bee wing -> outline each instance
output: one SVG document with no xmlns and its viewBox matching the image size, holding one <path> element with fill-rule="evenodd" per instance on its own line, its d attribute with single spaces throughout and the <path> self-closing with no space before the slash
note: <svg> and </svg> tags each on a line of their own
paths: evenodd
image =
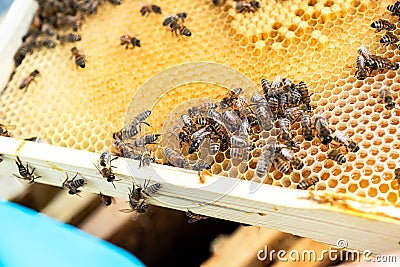
<svg viewBox="0 0 400 267">
<path fill-rule="evenodd" d="M 119 211 L 123 213 L 130 213 L 134 211 L 133 209 L 120 209 Z"/>
</svg>

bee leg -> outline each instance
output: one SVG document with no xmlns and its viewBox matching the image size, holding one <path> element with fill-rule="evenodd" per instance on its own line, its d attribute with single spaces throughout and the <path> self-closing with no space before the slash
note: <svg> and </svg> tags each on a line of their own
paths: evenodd
<svg viewBox="0 0 400 267">
<path fill-rule="evenodd" d="M 114 183 L 115 182 L 111 182 L 114 188 L 115 190 L 116 188 L 116 187 Z"/>
<path fill-rule="evenodd" d="M 16 177 L 17 178 L 22 179 L 24 178 L 15 174 L 12 175 Z"/>
</svg>

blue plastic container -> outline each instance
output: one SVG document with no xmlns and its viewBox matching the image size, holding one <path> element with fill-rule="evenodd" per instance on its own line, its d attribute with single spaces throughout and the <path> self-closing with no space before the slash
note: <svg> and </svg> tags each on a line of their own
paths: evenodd
<svg viewBox="0 0 400 267">
<path fill-rule="evenodd" d="M 4 201 L 0 201 L 0 267 L 23 267 L 39 266 L 44 267 L 51 266 L 53 267 L 72 266 L 76 267 L 83 266 L 87 267 L 92 266 L 101 267 L 124 266 L 137 267 L 146 266 L 135 257 L 126 251 L 118 247 L 100 239 L 90 235 L 72 226 L 57 221 L 40 213 L 14 203 Z"/>
</svg>

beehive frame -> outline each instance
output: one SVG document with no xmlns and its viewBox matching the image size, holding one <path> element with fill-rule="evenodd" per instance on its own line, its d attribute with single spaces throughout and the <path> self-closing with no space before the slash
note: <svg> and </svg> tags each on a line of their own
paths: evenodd
<svg viewBox="0 0 400 267">
<path fill-rule="evenodd" d="M 15 157 L 17 153 L 22 161 L 28 163 L 37 168 L 34 174 L 43 176 L 35 181 L 60 187 L 65 177 L 65 172 L 72 174 L 77 172 L 85 179 L 87 184 L 83 186 L 81 190 L 96 193 L 100 193 L 120 198 L 126 198 L 133 181 L 139 184 L 143 184 L 145 179 L 151 178 L 151 182 L 158 182 L 162 184 L 159 195 L 150 200 L 152 204 L 185 211 L 189 209 L 196 213 L 218 218 L 275 229 L 302 236 L 333 245 L 340 239 L 345 239 L 348 244 L 348 249 L 367 250 L 377 254 L 397 249 L 399 245 L 398 237 L 392 233 L 398 233 L 400 228 L 398 208 L 381 202 L 371 201 L 347 195 L 321 191 L 308 191 L 292 190 L 269 185 L 264 185 L 254 192 L 249 194 L 250 182 L 219 176 L 207 177 L 205 184 L 200 184 L 198 175 L 195 171 L 183 170 L 178 171 L 173 167 L 152 164 L 151 168 L 138 168 L 139 162 L 133 160 L 120 158 L 112 163 L 116 166 L 115 172 L 119 181 L 115 181 L 116 189 L 98 174 L 94 165 L 100 154 L 14 139 L 0 137 L 0 152 L 3 156 L 3 162 L 2 175 L 9 176 L 16 172 Z"/>
<path fill-rule="evenodd" d="M 398 110 L 391 112 L 385 111 L 382 105 L 376 105 L 377 89 L 387 85 L 396 93 L 399 87 L 396 72 L 392 71 L 369 78 L 364 83 L 353 78 L 356 50 L 362 44 L 367 45 L 373 51 L 397 59 L 392 49 L 379 47 L 375 33 L 369 27 L 370 22 L 381 17 L 394 21 L 384 10 L 389 1 L 342 1 L 338 3 L 331 1 L 276 1 L 275 5 L 280 5 L 279 12 L 272 12 L 274 3 L 266 4 L 257 14 L 238 14 L 227 5 L 219 9 L 203 3 L 196 3 L 193 10 L 189 5 L 165 4 L 168 13 L 182 9 L 196 11 L 188 22 L 194 32 L 210 40 L 205 43 L 194 42 L 195 35 L 185 40 L 175 38 L 158 26 L 160 18 L 155 16 L 132 19 L 148 30 L 138 34 L 149 43 L 143 53 L 128 52 L 135 60 L 131 62 L 126 62 L 119 68 L 108 68 L 109 77 L 105 77 L 104 73 L 93 71 L 101 66 L 113 66 L 116 60 L 126 57 L 126 51 L 112 41 L 129 24 L 126 16 L 119 20 L 115 30 L 107 30 L 106 51 L 93 45 L 99 36 L 89 34 L 95 28 L 109 28 L 104 18 L 109 15 L 116 16 L 120 13 L 131 14 L 130 10 L 138 9 L 137 3 L 124 3 L 125 7 L 117 8 L 106 7 L 82 28 L 82 35 L 88 37 L 78 45 L 90 49 L 89 59 L 94 69 L 87 72 L 78 71 L 66 60 L 61 62 L 58 72 L 43 60 L 40 66 L 49 77 L 55 77 L 60 73 L 68 73 L 69 80 L 56 84 L 44 76 L 26 92 L 16 91 L 19 82 L 33 64 L 43 58 L 55 62 L 59 59 L 53 56 L 57 54 L 69 58 L 69 46 L 57 47 L 55 52 L 41 50 L 28 57 L 18 70 L 1 98 L 7 103 L 4 113 L 4 123 L 18 124 L 16 136 L 23 137 L 39 134 L 53 144 L 98 152 L 110 144 L 110 132 L 121 127 L 127 101 L 134 91 L 155 73 L 175 63 L 199 60 L 211 60 L 227 64 L 243 72 L 256 83 L 264 76 L 270 80 L 277 74 L 288 77 L 296 81 L 304 80 L 315 94 L 312 99 L 314 105 L 325 106 L 333 126 L 342 131 L 349 126 L 357 126 L 356 131 L 350 131 L 363 148 L 359 155 L 351 155 L 350 163 L 344 167 L 353 169 L 358 176 L 352 182 L 349 175 L 341 171 L 341 166 L 324 167 L 324 158 L 316 161 L 310 159 L 326 151 L 305 143 L 301 157 L 311 164 L 302 173 L 296 173 L 290 181 L 295 183 L 308 172 L 320 172 L 324 175 L 342 175 L 327 181 L 317 189 L 336 188 L 339 193 L 355 193 L 367 198 L 362 206 L 383 207 L 385 214 L 397 219 L 395 206 L 384 204 L 381 200 L 394 204 L 398 201 L 398 185 L 393 179 L 393 171 L 396 166 L 398 143 L 394 134 L 398 126 Z M 47 106 L 39 107 L 42 113 L 49 115 L 44 121 L 27 112 L 29 105 L 51 100 L 64 88 L 73 88 L 75 84 L 96 89 L 83 91 L 81 102 L 88 98 L 94 100 L 84 112 L 77 112 L 80 102 L 61 102 L 65 108 L 58 113 L 54 111 L 60 104 L 50 101 Z M 333 245 L 336 239 L 309 235 L 304 229 L 291 225 L 294 233 L 311 237 Z M 164 50 L 159 47 L 167 46 L 174 52 L 165 56 L 172 60 L 168 64 L 157 62 Z M 366 130 L 368 126 L 374 131 L 382 115 L 384 119 L 382 125 L 385 130 L 378 131 L 376 136 Z M 387 154 L 387 149 L 393 146 L 394 150 L 384 159 L 376 147 L 371 147 L 371 142 L 375 146 L 383 143 L 383 152 Z M 162 39 L 171 38 L 161 46 L 150 37 L 157 32 Z M 398 226 L 395 219 L 389 219 L 392 228 L 382 236 L 388 237 L 390 232 L 396 230 Z M 137 61 L 147 62 L 149 71 L 143 74 Z M 199 213 L 225 218 L 214 213 L 205 206 Z M 150 118 L 151 125 L 163 125 L 163 118 Z M 220 47 L 234 49 L 235 54 L 221 53 Z M 358 187 L 365 188 L 365 181 L 374 188 L 374 194 Z M 370 249 L 359 244 L 349 241 L 351 248 Z M 216 15 L 222 22 L 220 29 L 212 22 Z M 373 173 L 371 166 L 375 166 L 377 159 L 387 165 L 379 163 L 377 173 Z M 177 90 L 169 95 L 170 99 L 182 95 L 182 91 Z M 14 148 L 3 153 L 12 156 L 5 161 L 10 160 L 16 153 Z M 24 159 L 36 164 L 35 157 L 26 154 Z M 272 19 L 265 25 L 259 19 L 267 16 Z M 154 112 L 166 115 L 160 104 Z M 287 189 L 295 195 L 308 196 L 308 192 L 294 192 Z M 211 44 L 214 39 L 222 40 L 216 47 Z M 212 26 L 200 27 L 205 21 L 211 22 Z M 338 55 L 338 61 L 323 60 Z M 377 220 L 387 221 L 387 217 L 377 215 Z M 272 228 L 293 232 L 273 224 Z M 282 185 L 278 175 L 273 184 Z M 171 105 L 176 105 L 177 101 L 164 100 Z M 390 248 L 398 248 L 393 239 Z M 100 81 L 104 76 L 107 82 L 103 86 Z M 57 181 L 48 182 L 60 186 L 59 177 Z M 82 91 L 71 90 L 70 94 L 77 94 Z M 32 125 L 28 126 L 22 120 L 29 120 Z M 263 201 L 268 203 L 273 200 L 266 197 Z M 385 195 L 375 194 L 382 189 Z M 25 111 L 26 118 L 18 118 Z M 341 203 L 342 197 L 333 197 Z M 363 179 L 362 174 L 373 178 Z M 145 58 L 152 54 L 152 61 Z M 354 107 L 348 110 L 347 103 Z M 66 117 L 72 115 L 72 122 Z M 368 116 L 360 116 L 364 111 Z M 189 97 L 202 97 L 198 94 Z M 252 221 L 242 220 L 253 225 Z M 375 252 L 383 251 L 376 247 Z M 103 127 L 104 120 L 109 122 Z M 77 137 L 81 142 L 74 142 Z M 242 198 L 252 198 L 246 195 Z"/>
</svg>

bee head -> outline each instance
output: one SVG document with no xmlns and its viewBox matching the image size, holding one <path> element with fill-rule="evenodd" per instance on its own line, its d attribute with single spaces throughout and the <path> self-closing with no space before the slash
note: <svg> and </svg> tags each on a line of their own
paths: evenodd
<svg viewBox="0 0 400 267">
<path fill-rule="evenodd" d="M 330 136 L 326 136 L 328 137 L 324 137 L 322 141 L 322 144 L 327 145 L 332 142 L 333 138 Z"/>
<path fill-rule="evenodd" d="M 115 175 L 114 174 L 110 174 L 107 178 L 108 183 L 109 182 L 113 182 L 115 179 Z"/>
<path fill-rule="evenodd" d="M 388 103 L 385 107 L 388 109 L 390 109 L 394 108 L 395 104 L 395 102 L 390 102 L 392 103 Z"/>
<path fill-rule="evenodd" d="M 188 152 L 189 154 L 193 154 L 196 150 L 197 149 L 192 146 L 190 146 Z"/>
<path fill-rule="evenodd" d="M 149 207 L 149 205 L 147 204 L 143 205 L 141 205 L 138 210 L 139 213 L 143 213 L 147 211 Z"/>
</svg>

